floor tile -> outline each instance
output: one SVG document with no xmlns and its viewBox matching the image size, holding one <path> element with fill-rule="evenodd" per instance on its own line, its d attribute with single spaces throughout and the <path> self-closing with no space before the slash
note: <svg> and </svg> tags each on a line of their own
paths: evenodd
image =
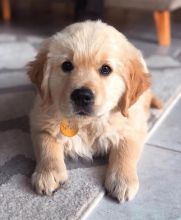
<svg viewBox="0 0 181 220">
<path fill-rule="evenodd" d="M 173 98 L 178 91 L 179 90 L 181 89 L 181 68 L 175 68 L 177 69 L 172 68 L 170 69 L 162 69 L 158 70 L 154 69 L 150 69 L 150 71 L 152 78 L 152 87 L 153 91 L 163 102 L 163 103 L 167 104 L 167 103 L 171 97 Z M 163 106 L 166 107 L 166 106 L 167 105 Z"/>
<path fill-rule="evenodd" d="M 8 34 L 4 33 L 6 34 L 1 34 L 0 37 L 0 42 L 14 42 L 16 40 L 16 36 L 14 35 Z"/>
<path fill-rule="evenodd" d="M 176 104 L 164 121 L 161 124 L 157 130 L 151 137 L 148 141 L 149 144 L 157 145 L 163 147 L 168 148 L 172 150 L 176 150 L 181 152 L 181 112 L 180 114 L 181 106 L 181 98 Z"/>
<path fill-rule="evenodd" d="M 140 189 L 137 195 L 133 201 L 121 205 L 115 202 L 108 197 L 104 197 L 98 205 L 88 217 L 87 220 L 123 220 L 143 220 L 147 219 L 152 220 L 160 220 L 181 219 L 181 189 L 180 185 L 181 173 L 181 153 L 174 152 L 163 149 L 153 147 L 147 146 L 142 156 L 142 158 L 139 164 Z"/>
<path fill-rule="evenodd" d="M 153 68 L 172 68 L 181 67 L 181 63 L 169 56 L 165 56 L 155 55 L 156 56 L 152 56 L 147 59 L 147 63 L 148 67 Z"/>
<path fill-rule="evenodd" d="M 20 71 L 0 71 L 0 79 L 1 85 L 0 83 L 0 88 L 5 88 L 14 86 L 25 85 L 29 85 L 31 83 L 26 70 L 22 71 L 18 70 Z"/>
<path fill-rule="evenodd" d="M 0 58 L 1 56 L 0 63 L 0 68 L 3 69 L 13 69 L 24 68 L 28 62 L 32 60 L 36 54 L 36 50 L 29 44 L 24 42 L 20 43 L 14 42 L 11 42 L 7 43 L 1 43 L 0 48 Z"/>
</svg>

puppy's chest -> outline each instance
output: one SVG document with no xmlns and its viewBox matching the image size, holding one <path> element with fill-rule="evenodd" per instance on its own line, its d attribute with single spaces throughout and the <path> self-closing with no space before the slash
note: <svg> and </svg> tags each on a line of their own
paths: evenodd
<svg viewBox="0 0 181 220">
<path fill-rule="evenodd" d="M 65 153 L 73 157 L 77 155 L 83 157 L 91 158 L 92 156 L 93 155 L 104 154 L 108 152 L 111 146 L 117 145 L 119 141 L 119 135 L 117 131 L 107 122 L 98 122 L 100 123 L 95 122 L 97 123 L 92 123 L 88 125 L 81 128 L 75 136 L 71 137 L 66 137 L 61 135 L 61 138 L 64 144 Z"/>
</svg>

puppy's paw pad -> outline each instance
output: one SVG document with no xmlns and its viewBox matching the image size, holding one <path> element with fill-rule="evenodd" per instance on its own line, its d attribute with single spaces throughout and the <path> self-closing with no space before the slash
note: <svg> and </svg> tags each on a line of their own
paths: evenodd
<svg viewBox="0 0 181 220">
<path fill-rule="evenodd" d="M 139 188 L 139 182 L 137 176 L 133 177 L 125 177 L 121 175 L 107 175 L 105 183 L 105 187 L 109 194 L 113 197 L 117 199 L 120 203 L 124 203 L 126 201 L 132 200 L 135 196 Z"/>
<path fill-rule="evenodd" d="M 52 170 L 47 171 L 43 170 L 41 171 L 35 171 L 32 176 L 32 183 L 35 188 L 37 193 L 41 195 L 52 195 L 60 186 L 64 184 L 67 179 L 67 174 L 66 170 L 62 172 L 61 171 L 59 172 Z"/>
</svg>

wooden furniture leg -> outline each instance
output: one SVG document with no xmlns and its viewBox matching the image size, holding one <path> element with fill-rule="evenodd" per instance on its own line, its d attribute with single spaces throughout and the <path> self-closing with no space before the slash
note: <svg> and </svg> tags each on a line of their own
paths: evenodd
<svg viewBox="0 0 181 220">
<path fill-rule="evenodd" d="M 11 19 L 11 13 L 10 0 L 1 0 L 2 2 L 2 12 L 3 20 L 7 22 L 9 22 Z"/>
<path fill-rule="evenodd" d="M 170 44 L 171 40 L 171 31 L 170 16 L 170 12 L 168 11 L 155 11 L 154 14 L 154 18 L 157 32 L 157 36 L 159 44 L 163 46 L 168 46 Z"/>
</svg>

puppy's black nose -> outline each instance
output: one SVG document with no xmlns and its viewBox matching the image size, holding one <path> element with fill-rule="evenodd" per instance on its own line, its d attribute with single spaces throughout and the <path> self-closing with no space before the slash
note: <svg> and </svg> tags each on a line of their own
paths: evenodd
<svg viewBox="0 0 181 220">
<path fill-rule="evenodd" d="M 89 106 L 92 104 L 93 104 L 94 100 L 94 95 L 92 91 L 89 88 L 83 87 L 79 89 L 75 89 L 71 94 L 71 99 L 76 106 L 84 107 Z"/>
</svg>

